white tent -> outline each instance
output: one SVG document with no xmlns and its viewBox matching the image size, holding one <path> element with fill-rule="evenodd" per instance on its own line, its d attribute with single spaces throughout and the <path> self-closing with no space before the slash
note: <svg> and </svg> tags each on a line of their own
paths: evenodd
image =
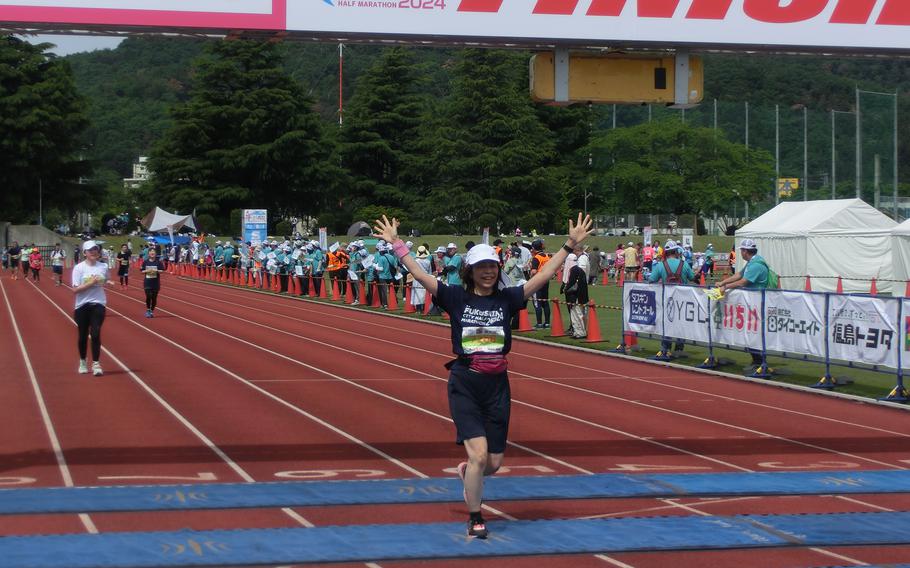
<svg viewBox="0 0 910 568">
<path fill-rule="evenodd" d="M 836 291 L 837 279 L 820 277 L 842 276 L 843 292 L 869 292 L 871 278 L 885 280 L 892 279 L 891 232 L 897 223 L 860 199 L 784 202 L 736 231 L 737 244 L 746 237 L 756 241 L 759 251 L 774 271 L 781 275 L 781 288 L 803 290 L 806 275 L 812 276 L 813 291 Z M 890 281 L 877 283 L 878 290 L 885 293 L 891 290 Z M 737 261 L 739 271 L 745 265 L 741 256 Z"/>
<path fill-rule="evenodd" d="M 156 206 L 155 209 L 147 214 L 140 222 L 149 232 L 173 232 L 178 231 L 182 228 L 187 227 L 195 231 L 196 227 L 192 215 L 182 215 L 172 214 Z"/>
<path fill-rule="evenodd" d="M 891 251 L 893 268 L 894 272 L 893 277 L 897 282 L 896 287 L 893 291 L 894 295 L 903 295 L 906 291 L 906 284 L 900 284 L 910 281 L 910 218 L 895 227 L 892 231 L 892 247 Z"/>
</svg>

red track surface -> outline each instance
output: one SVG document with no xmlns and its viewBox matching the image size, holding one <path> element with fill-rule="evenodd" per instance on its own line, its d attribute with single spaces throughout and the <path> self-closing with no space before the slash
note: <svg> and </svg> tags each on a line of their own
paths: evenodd
<svg viewBox="0 0 910 568">
<path fill-rule="evenodd" d="M 156 319 L 146 320 L 141 289 L 108 288 L 109 308 L 104 330 L 104 378 L 76 374 L 75 328 L 71 320 L 73 293 L 46 280 L 38 284 L 0 279 L 0 324 L 6 348 L 0 355 L 0 445 L 0 485 L 5 487 L 337 479 L 450 475 L 461 456 L 448 415 L 443 363 L 450 358 L 449 328 L 381 315 L 166 277 Z M 513 418 L 505 475 L 629 472 L 801 471 L 831 469 L 906 469 L 910 464 L 910 416 L 908 412 L 516 340 L 512 356 Z M 297 526 L 463 520 L 464 505 L 442 504 L 167 513 L 67 515 L 0 518 L 0 534 Z M 512 519 L 910 510 L 910 495 L 873 496 L 496 502 L 487 517 Z M 910 547 L 803 549 L 562 556 L 546 558 L 547 565 L 596 566 L 842 566 L 910 561 Z M 540 566 L 540 557 L 472 561 L 475 566 Z M 439 560 L 432 566 L 457 566 L 464 562 Z M 60 442 L 55 455 L 51 428 Z M 385 567 L 413 563 L 381 563 Z"/>
</svg>

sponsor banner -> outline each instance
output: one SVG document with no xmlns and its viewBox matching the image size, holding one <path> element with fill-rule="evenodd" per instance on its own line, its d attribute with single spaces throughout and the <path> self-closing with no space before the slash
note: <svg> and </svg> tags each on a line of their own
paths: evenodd
<svg viewBox="0 0 910 568">
<path fill-rule="evenodd" d="M 242 212 L 242 237 L 244 242 L 248 242 L 253 246 L 258 246 L 267 237 L 267 223 L 268 217 L 266 209 L 244 209 Z"/>
<path fill-rule="evenodd" d="M 906 369 L 910 363 L 910 299 L 904 299 L 902 307 L 902 314 L 901 316 L 903 321 L 902 330 L 902 339 L 901 343 L 902 347 L 901 358 L 901 368 Z"/>
<path fill-rule="evenodd" d="M 661 303 L 662 293 L 661 286 L 656 284 L 634 283 L 625 283 L 623 289 L 624 320 L 624 329 L 643 333 L 662 334 L 662 310 Z"/>
<path fill-rule="evenodd" d="M 287 4 L 285 0 L 35 0 L 1 0 L 0 18 L 4 23 L 45 22 L 67 24 L 100 24 L 142 27 L 285 30 L 326 35 L 339 33 L 403 39 L 446 39 L 497 42 L 514 40 L 537 44 L 579 42 L 589 45 L 614 45 L 618 42 L 655 45 L 730 46 L 791 46 L 858 51 L 910 50 L 910 6 L 906 0 L 594 0 L 580 2 L 576 0 L 300 0 Z"/>
<path fill-rule="evenodd" d="M 766 350 L 825 357 L 825 295 L 767 290 L 765 297 L 765 312 L 766 330 L 765 343 Z"/>
<path fill-rule="evenodd" d="M 704 289 L 695 287 L 669 285 L 665 287 L 663 303 L 664 334 L 669 337 L 708 343 L 709 339 L 709 302 Z"/>
<path fill-rule="evenodd" d="M 881 365 L 897 368 L 901 333 L 898 320 L 900 300 L 872 297 L 830 295 L 828 315 L 829 319 L 829 355 L 834 359 Z"/>
<path fill-rule="evenodd" d="M 736 289 L 727 292 L 722 300 L 711 304 L 711 311 L 712 339 L 715 344 L 719 344 L 756 349 L 762 349 L 762 290 L 754 290 Z"/>
</svg>

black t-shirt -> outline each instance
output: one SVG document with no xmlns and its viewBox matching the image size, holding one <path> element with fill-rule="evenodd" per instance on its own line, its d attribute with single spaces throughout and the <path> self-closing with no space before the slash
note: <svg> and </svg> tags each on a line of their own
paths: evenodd
<svg viewBox="0 0 910 568">
<path fill-rule="evenodd" d="M 11 247 L 8 249 L 11 261 L 19 261 L 21 256 L 21 248 L 17 246 L 15 247 Z"/>
<path fill-rule="evenodd" d="M 163 271 L 164 269 L 163 263 L 159 260 L 152 261 L 147 259 L 142 262 L 141 267 L 141 271 L 144 271 L 151 267 L 157 268 L 157 272 L 153 274 L 144 274 L 144 289 L 160 289 L 160 280 L 158 272 Z"/>
<path fill-rule="evenodd" d="M 525 306 L 524 286 L 510 287 L 495 291 L 491 296 L 480 296 L 467 292 L 462 286 L 449 286 L 439 282 L 435 300 L 439 306 L 450 315 L 453 352 L 460 356 L 482 353 L 496 353 L 507 354 L 511 347 L 511 333 L 510 322 L 512 315 Z"/>
<path fill-rule="evenodd" d="M 131 259 L 131 254 L 128 252 L 122 252 L 117 254 L 118 265 L 122 267 L 128 267 Z"/>
</svg>

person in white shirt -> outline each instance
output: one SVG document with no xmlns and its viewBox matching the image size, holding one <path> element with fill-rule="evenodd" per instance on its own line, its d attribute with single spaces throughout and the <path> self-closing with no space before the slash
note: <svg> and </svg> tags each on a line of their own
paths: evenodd
<svg viewBox="0 0 910 568">
<path fill-rule="evenodd" d="M 92 339 L 92 371 L 95 376 L 104 375 L 100 364 L 101 342 L 101 327 L 105 318 L 106 308 L 106 294 L 103 287 L 108 281 L 109 267 L 101 261 L 101 246 L 94 241 L 90 240 L 83 243 L 82 249 L 86 259 L 74 267 L 72 272 L 71 281 L 75 298 L 75 311 L 74 318 L 78 328 L 78 346 L 80 358 L 78 373 L 83 374 L 88 373 L 87 358 L 87 344 L 89 334 Z"/>
<path fill-rule="evenodd" d="M 64 262 L 66 257 L 66 253 L 61 247 L 60 243 L 56 243 L 54 249 L 50 254 L 51 263 L 55 281 L 57 286 L 62 285 Z"/>
</svg>

